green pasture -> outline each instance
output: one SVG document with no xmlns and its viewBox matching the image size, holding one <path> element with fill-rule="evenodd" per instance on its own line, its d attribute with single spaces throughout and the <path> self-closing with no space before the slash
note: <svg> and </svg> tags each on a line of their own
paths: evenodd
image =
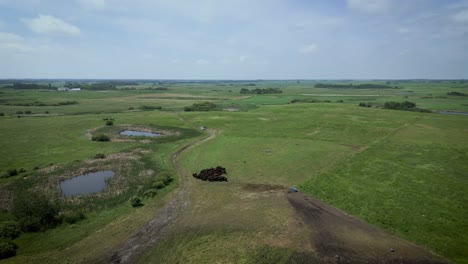
<svg viewBox="0 0 468 264">
<path fill-rule="evenodd" d="M 170 156 L 184 145 L 199 138 L 199 132 L 173 141 L 96 142 L 89 140 L 89 131 L 98 130 L 106 132 L 104 118 L 115 118 L 114 126 L 125 125 L 152 127 L 175 127 L 197 129 L 203 125 L 217 132 L 216 137 L 183 153 L 179 161 L 190 188 L 190 206 L 174 224 L 169 235 L 142 257 L 141 263 L 286 263 L 303 259 L 313 260 L 313 248 L 308 241 L 308 233 L 294 221 L 294 212 L 281 191 L 293 185 L 305 192 L 368 222 L 429 249 L 456 263 L 468 263 L 467 247 L 468 191 L 468 116 L 460 116 L 358 107 L 360 101 L 380 105 L 388 101 L 410 101 L 425 109 L 468 111 L 468 97 L 446 96 L 449 91 L 468 92 L 468 85 L 455 81 L 389 81 L 400 89 L 336 89 L 314 88 L 314 84 L 326 82 L 346 84 L 351 81 L 299 81 L 198 82 L 150 83 L 107 91 L 47 92 L 0 89 L 0 128 L 0 174 L 12 168 L 23 168 L 27 171 L 14 177 L 0 179 L 0 190 L 38 174 L 36 170 L 56 166 L 66 168 L 71 164 L 92 159 L 96 153 L 112 154 L 141 149 L 149 151 L 147 162 L 154 169 L 176 173 L 169 162 Z M 27 233 L 14 240 L 19 246 L 16 257 L 1 261 L 7 263 L 63 263 L 64 258 L 71 263 L 90 262 L 113 250 L 153 217 L 170 198 L 180 179 L 176 177 L 176 182 L 152 199 L 145 199 L 143 208 L 132 208 L 127 202 L 88 212 L 85 220 L 72 225 L 62 225 L 44 232 Z M 190 174 L 219 165 L 227 168 L 229 183 L 207 183 L 192 178 Z M 241 111 L 184 112 L 183 107 L 207 101 Z M 240 94 L 240 88 L 280 88 L 284 93 L 262 95 Z M 5 105 L 37 102 L 52 104 L 75 100 L 79 104 L 54 106 L 23 106 Z M 328 102 L 291 104 L 290 100 L 310 98 Z M 16 111 L 30 111 L 34 114 L 42 114 L 49 110 L 49 115 L 17 117 Z M 142 106 L 162 106 L 161 110 L 141 111 Z M 2 211 L 0 219 L 10 219 L 11 215 Z M 144 90 L 145 88 L 165 87 L 169 90 Z M 370 81 L 352 81 L 354 85 Z M 382 85 L 386 81 L 372 81 Z"/>
</svg>

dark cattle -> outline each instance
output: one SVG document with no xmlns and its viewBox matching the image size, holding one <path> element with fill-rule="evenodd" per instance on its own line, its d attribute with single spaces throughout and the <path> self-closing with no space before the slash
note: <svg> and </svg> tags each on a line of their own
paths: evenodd
<svg viewBox="0 0 468 264">
<path fill-rule="evenodd" d="M 199 174 L 194 173 L 192 176 L 198 179 L 200 179 L 206 181 L 227 181 L 226 177 L 221 175 L 227 174 L 226 169 L 220 166 L 215 167 L 217 168 L 213 168 L 205 169 L 201 170 Z"/>
</svg>

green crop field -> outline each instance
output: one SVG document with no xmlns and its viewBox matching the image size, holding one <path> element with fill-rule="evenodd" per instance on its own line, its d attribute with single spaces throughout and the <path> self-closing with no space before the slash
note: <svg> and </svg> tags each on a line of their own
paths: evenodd
<svg viewBox="0 0 468 264">
<path fill-rule="evenodd" d="M 38 192 L 43 193 L 61 209 L 55 217 L 80 211 L 85 217 L 75 222 L 63 221 L 34 232 L 25 230 L 11 241 L 18 246 L 15 255 L 0 261 L 4 263 L 81 263 L 103 262 L 183 192 L 186 192 L 186 203 L 174 220 L 167 225 L 157 243 L 151 244 L 135 259 L 141 263 L 315 263 L 320 261 L 315 245 L 308 239 L 315 231 L 304 225 L 284 195 L 291 185 L 303 192 L 397 236 L 415 243 L 453 263 L 468 263 L 468 225 L 468 96 L 448 96 L 448 92 L 468 93 L 467 81 L 301 81 L 178 81 L 157 82 L 143 81 L 137 85 L 127 85 L 104 91 L 58 92 L 54 90 L 23 90 L 0 87 L 0 219 L 0 223 L 11 221 L 24 224 L 15 212 L 16 200 Z M 114 169 L 120 175 L 109 181 L 109 188 L 101 194 L 70 199 L 59 195 L 56 184 L 90 169 Z M 204 182 L 191 177 L 192 173 L 215 166 L 226 167 L 228 182 Z M 168 133 L 165 137 L 151 139 L 120 137 L 118 132 L 126 128 Z M 384 109 L 385 102 L 416 102 L 417 111 Z M 319 83 L 357 86 L 361 84 L 388 85 L 388 88 L 316 88 Z M 183 111 L 188 106 L 203 102 L 212 102 L 218 107 L 213 111 Z M 281 94 L 240 94 L 242 89 L 281 89 Z M 110 135 L 111 141 L 102 142 L 90 140 L 96 134 Z M 143 206 L 132 207 L 129 199 L 135 196 L 141 198 Z M 164 188 L 154 187 L 167 177 L 172 180 Z M 466 113 L 458 115 L 438 113 L 443 111 Z M 113 120 L 113 126 L 106 126 L 106 120 Z M 101 162 L 95 154 L 105 154 Z M 8 175 L 15 168 L 18 175 Z"/>
</svg>

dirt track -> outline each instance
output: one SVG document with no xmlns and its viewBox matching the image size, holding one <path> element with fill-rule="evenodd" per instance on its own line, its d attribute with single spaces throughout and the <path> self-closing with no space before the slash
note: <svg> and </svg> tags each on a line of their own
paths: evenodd
<svg viewBox="0 0 468 264">
<path fill-rule="evenodd" d="M 180 188 L 179 188 L 171 201 L 159 211 L 156 214 L 153 219 L 116 250 L 102 259 L 97 261 L 104 263 L 135 263 L 142 254 L 167 234 L 169 229 L 168 227 L 184 209 L 188 207 L 190 201 L 188 198 L 188 180 L 180 180 Z M 193 146 L 214 138 L 216 134 L 215 131 L 207 131 L 209 136 L 186 145 L 173 154 L 171 158 L 171 163 L 181 177 L 187 177 L 177 162 L 181 153 Z"/>
<path fill-rule="evenodd" d="M 316 199 L 307 196 L 301 193 L 287 193 L 287 198 L 304 224 L 308 226 L 311 232 L 310 236 L 310 240 L 316 252 L 324 263 L 399 263 L 404 264 L 417 263 L 426 264 L 447 263 L 421 247 L 390 234 L 380 229 L 351 216 Z"/>
</svg>

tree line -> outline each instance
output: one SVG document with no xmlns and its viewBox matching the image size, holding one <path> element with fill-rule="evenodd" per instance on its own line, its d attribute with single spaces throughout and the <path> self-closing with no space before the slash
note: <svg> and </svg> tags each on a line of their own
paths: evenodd
<svg viewBox="0 0 468 264">
<path fill-rule="evenodd" d="M 262 89 L 258 88 L 250 90 L 246 88 L 242 88 L 240 91 L 241 94 L 277 94 L 282 93 L 282 90 L 278 88 L 266 88 Z"/>
<path fill-rule="evenodd" d="M 392 86 L 381 84 L 360 84 L 356 85 L 350 84 L 329 84 L 319 83 L 313 86 L 316 88 L 328 88 L 347 89 L 397 89 L 400 87 L 396 86 Z"/>
</svg>

